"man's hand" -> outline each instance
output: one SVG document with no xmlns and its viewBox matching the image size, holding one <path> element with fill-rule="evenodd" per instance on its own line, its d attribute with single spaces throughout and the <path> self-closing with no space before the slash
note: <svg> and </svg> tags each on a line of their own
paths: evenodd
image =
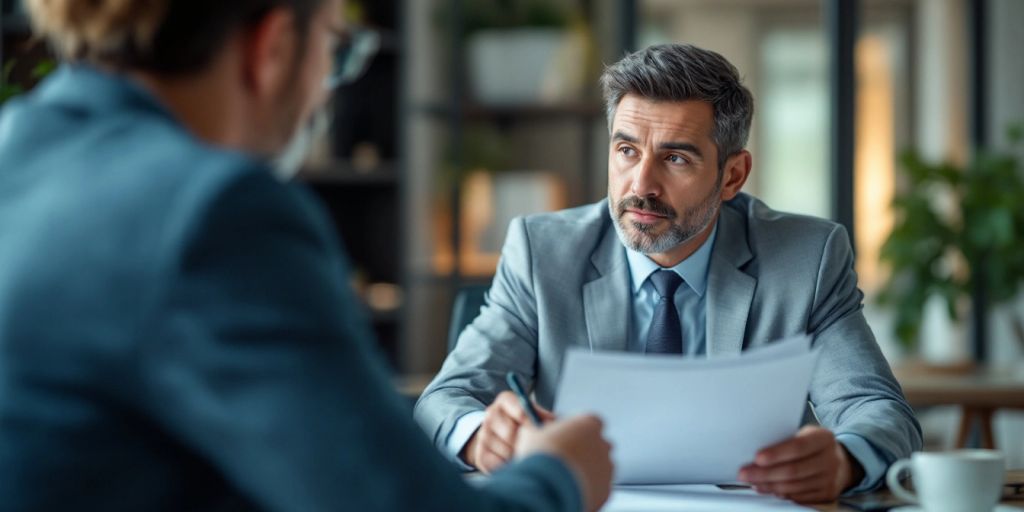
<svg viewBox="0 0 1024 512">
<path fill-rule="evenodd" d="M 465 462 L 484 473 L 489 474 L 514 458 L 518 431 L 530 421 L 514 393 L 507 391 L 499 393 L 494 402 L 485 410 L 485 415 L 480 427 L 467 442 L 460 455 Z M 549 411 L 533 404 L 544 423 L 554 420 L 554 415 Z"/>
<path fill-rule="evenodd" d="M 611 446 L 602 436 L 603 423 L 595 416 L 577 416 L 570 419 L 552 422 L 539 429 L 527 424 L 520 430 L 516 446 L 517 457 L 523 457 L 536 453 L 546 453 L 559 458 L 565 463 L 575 476 L 583 500 L 584 510 L 596 511 L 604 504 L 610 495 L 613 466 L 610 457 Z"/>
<path fill-rule="evenodd" d="M 803 428 L 792 438 L 759 451 L 753 463 L 741 468 L 738 480 L 751 484 L 760 493 L 772 494 L 801 503 L 816 503 L 833 501 L 846 489 L 863 479 L 863 470 L 857 462 L 835 438 L 831 431 L 817 426 L 808 426 Z"/>
</svg>

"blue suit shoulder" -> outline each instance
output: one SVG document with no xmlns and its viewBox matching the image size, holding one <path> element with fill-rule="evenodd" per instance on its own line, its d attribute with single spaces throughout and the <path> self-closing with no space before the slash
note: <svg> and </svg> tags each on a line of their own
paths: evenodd
<svg viewBox="0 0 1024 512">
<path fill-rule="evenodd" d="M 244 182 L 271 188 L 283 199 L 297 192 L 276 182 L 266 164 L 243 153 L 212 146 L 185 131 L 179 121 L 138 84 L 83 66 L 64 66 L 31 93 L 6 105 L 0 118 L 0 183 L 10 199 L 25 204 L 42 203 L 67 225 L 86 224 L 104 228 L 103 236 L 127 232 L 136 243 L 158 244 L 156 237 L 166 236 L 198 216 L 204 215 L 226 192 Z"/>
<path fill-rule="evenodd" d="M 0 316 L 4 369 L 0 373 L 0 416 L 20 421 L 0 423 L 0 488 L 5 510 L 52 510 L 73 503 L 85 510 L 151 509 L 156 502 L 166 508 L 196 510 L 189 490 L 208 489 L 210 468 L 182 462 L 196 442 L 173 454 L 163 447 L 171 421 L 157 426 L 155 409 L 197 425 L 202 416 L 183 412 L 186 405 L 202 401 L 203 394 L 191 391 L 159 394 L 158 375 L 190 375 L 192 384 L 208 374 L 196 360 L 213 361 L 212 349 L 189 351 L 184 342 L 198 343 L 201 333 L 215 331 L 236 315 L 240 300 L 213 302 L 217 290 L 250 291 L 291 248 L 278 237 L 261 237 L 269 230 L 314 240 L 315 255 L 327 255 L 325 221 L 298 189 L 278 183 L 264 163 L 206 145 L 183 130 L 179 123 L 122 81 L 83 71 L 81 75 L 62 73 L 19 101 L 4 107 L 0 130 Z M 341 269 L 323 258 L 308 258 L 339 284 Z M 222 484 L 217 496 L 240 496 Z M 272 299 L 292 291 L 287 289 L 261 294 Z M 248 263 L 262 248 L 264 259 Z M 187 327 L 185 336 L 167 326 Z"/>
<path fill-rule="evenodd" d="M 242 154 L 207 145 L 184 130 L 178 122 L 126 82 L 85 70 L 77 72 L 63 71 L 28 96 L 4 107 L 0 142 L 0 233 L 5 238 L 5 251 L 0 256 L 0 265 L 9 270 L 8 285 L 13 291 L 62 289 L 60 297 L 36 300 L 37 294 L 17 294 L 19 318 L 47 317 L 66 310 L 69 324 L 95 324 L 113 332 L 108 338 L 117 362 L 131 357 L 130 345 L 140 318 L 191 257 L 208 257 L 242 243 L 234 235 L 244 229 L 275 229 L 296 233 L 323 247 L 333 241 L 326 217 L 300 187 L 281 184 L 264 163 Z M 93 304 L 89 317 L 75 316 L 84 304 Z M 104 291 L 104 302 L 94 302 L 97 289 Z M 54 333 L 53 340 L 66 340 L 62 333 Z M 35 339 L 47 339 L 37 329 Z M 30 321 L 22 327 L 33 329 Z"/>
</svg>

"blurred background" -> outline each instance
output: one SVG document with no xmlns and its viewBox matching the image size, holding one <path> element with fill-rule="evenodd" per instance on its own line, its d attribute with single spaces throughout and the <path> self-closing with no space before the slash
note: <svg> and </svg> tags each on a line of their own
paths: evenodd
<svg viewBox="0 0 1024 512">
<path fill-rule="evenodd" d="M 1024 467 L 1024 402 L 1024 194 L 1020 124 L 1024 119 L 1024 0 L 348 0 L 345 16 L 366 35 L 359 48 L 372 58 L 357 81 L 340 89 L 331 105 L 332 129 L 316 146 L 300 177 L 326 202 L 356 269 L 354 281 L 389 362 L 411 390 L 437 370 L 446 353 L 454 301 L 461 288 L 490 283 L 509 221 L 516 215 L 567 208 L 606 197 L 607 124 L 596 81 L 604 65 L 649 44 L 684 41 L 717 51 L 737 66 L 755 97 L 756 110 L 750 144 L 755 168 L 745 189 L 777 209 L 831 218 L 846 225 L 854 243 L 868 321 L 924 424 L 929 448 L 995 445 L 1007 452 L 1012 467 Z M 0 102 L 28 89 L 55 66 L 45 47 L 34 40 L 19 0 L 0 0 Z"/>
</svg>

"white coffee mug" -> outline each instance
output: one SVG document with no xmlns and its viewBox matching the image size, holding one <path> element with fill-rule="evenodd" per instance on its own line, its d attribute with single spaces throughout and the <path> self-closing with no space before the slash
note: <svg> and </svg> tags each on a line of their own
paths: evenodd
<svg viewBox="0 0 1024 512">
<path fill-rule="evenodd" d="M 926 512 L 980 512 L 993 510 L 1000 498 L 1005 478 L 1005 458 L 1000 452 L 992 450 L 959 450 L 946 452 L 913 452 L 911 459 L 901 459 L 890 467 L 887 474 L 887 483 L 893 494 L 902 499 L 920 505 Z M 912 475 L 916 494 L 909 491 L 901 485 L 899 476 L 906 470 Z"/>
</svg>

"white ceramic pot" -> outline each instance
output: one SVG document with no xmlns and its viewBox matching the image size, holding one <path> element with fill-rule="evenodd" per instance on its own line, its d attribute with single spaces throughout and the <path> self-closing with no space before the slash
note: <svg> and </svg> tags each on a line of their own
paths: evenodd
<svg viewBox="0 0 1024 512">
<path fill-rule="evenodd" d="M 482 104 L 505 105 L 547 103 L 572 100 L 582 92 L 583 74 L 585 63 L 585 39 L 579 34 L 566 30 L 542 28 L 521 28 L 502 30 L 484 30 L 469 36 L 467 51 L 467 70 L 474 99 Z"/>
</svg>

